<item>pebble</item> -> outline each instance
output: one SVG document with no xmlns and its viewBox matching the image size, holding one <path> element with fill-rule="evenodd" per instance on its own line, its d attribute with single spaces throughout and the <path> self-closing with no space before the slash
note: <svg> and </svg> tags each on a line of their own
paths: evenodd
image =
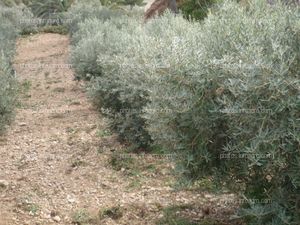
<svg viewBox="0 0 300 225">
<path fill-rule="evenodd" d="M 210 194 L 205 194 L 204 197 L 207 198 L 211 198 L 214 197 Z"/>
<path fill-rule="evenodd" d="M 77 200 L 69 195 L 67 195 L 67 199 L 69 203 L 73 203 Z"/>
<path fill-rule="evenodd" d="M 5 180 L 0 180 L 0 187 L 7 187 L 9 184 L 9 182 Z"/>
<path fill-rule="evenodd" d="M 58 216 L 54 216 L 56 217 L 53 217 L 53 220 L 56 222 L 60 222 L 61 220 L 62 219 Z"/>
<path fill-rule="evenodd" d="M 41 217 L 44 219 L 50 219 L 52 217 L 48 214 L 41 214 Z"/>
</svg>

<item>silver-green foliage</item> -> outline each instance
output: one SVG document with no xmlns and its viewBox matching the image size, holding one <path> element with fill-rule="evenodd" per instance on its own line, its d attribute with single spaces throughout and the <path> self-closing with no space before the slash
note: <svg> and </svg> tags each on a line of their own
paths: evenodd
<svg viewBox="0 0 300 225">
<path fill-rule="evenodd" d="M 26 6 L 22 5 L 18 6 L 15 6 L 10 8 L 8 7 L 1 7 L 0 5 L 0 16 L 1 20 L 0 24 L 1 28 L 1 32 L 0 34 L 2 37 L 1 41 L 3 46 L 5 41 L 10 41 L 11 39 L 14 43 L 14 36 L 19 33 L 22 34 L 27 34 L 33 32 L 35 32 L 37 28 L 36 24 L 34 23 L 34 19 L 35 19 L 32 13 Z M 8 38 L 4 38 L 4 36 L 6 37 Z"/>
<path fill-rule="evenodd" d="M 14 53 L 15 41 L 19 33 L 26 32 L 33 28 L 30 26 L 26 26 L 23 22 L 31 19 L 32 17 L 31 13 L 27 9 L 23 7 L 19 7 L 9 8 L 0 6 L 0 11 L 0 74 L 0 131 L 4 131 L 3 130 L 5 126 L 11 119 L 16 101 L 16 85 L 15 74 L 12 68 L 11 62 Z"/>
<path fill-rule="evenodd" d="M 74 65 L 77 76 L 84 79 L 92 79 L 91 86 L 91 91 L 94 101 L 97 105 L 102 107 L 102 112 L 110 118 L 112 122 L 112 128 L 118 131 L 121 137 L 140 147 L 148 145 L 150 141 L 150 137 L 144 128 L 144 120 L 141 116 L 141 109 L 146 103 L 145 98 L 139 90 L 135 91 L 130 86 L 125 84 L 120 78 L 122 75 L 122 66 L 115 63 L 115 58 L 125 56 L 128 49 L 130 40 L 139 30 L 136 29 L 142 25 L 136 19 L 126 16 L 112 19 L 108 21 L 104 21 L 97 19 L 88 20 L 80 25 L 79 32 L 72 37 L 80 40 L 72 52 L 72 61 Z"/>
<path fill-rule="evenodd" d="M 121 12 L 117 10 L 111 10 L 101 5 L 100 1 L 96 0 L 90 0 L 86 1 L 77 1 L 73 4 L 65 15 L 66 21 L 71 35 L 73 35 L 79 28 L 79 24 L 84 22 L 87 19 L 98 19 L 102 21 L 105 21 L 111 18 L 120 16 Z M 95 26 L 92 30 L 96 31 Z"/>
<path fill-rule="evenodd" d="M 202 26 L 188 36 L 180 34 L 172 51 L 163 55 L 164 63 L 170 66 L 156 85 L 148 90 L 151 93 L 145 116 L 151 136 L 160 144 L 182 155 L 182 172 L 194 179 L 210 176 L 236 191 L 240 191 L 249 199 L 254 200 L 255 204 L 246 204 L 239 215 L 249 220 L 249 224 L 281 224 L 300 224 L 300 210 L 299 206 L 300 190 L 300 160 L 299 144 L 300 124 L 299 117 L 300 37 L 299 8 L 288 8 L 278 4 L 268 5 L 262 1 L 255 1 L 247 9 L 233 3 L 225 3 L 216 15 L 210 15 Z M 167 50 L 172 42 L 163 44 Z"/>
<path fill-rule="evenodd" d="M 88 21 L 82 25 L 75 37 L 80 38 L 73 54 L 74 64 L 79 66 L 83 76 L 89 72 L 91 79 L 91 90 L 95 101 L 112 120 L 112 125 L 125 139 L 140 145 L 148 145 L 152 141 L 180 155 L 180 171 L 192 179 L 207 177 L 213 177 L 215 181 L 243 194 L 251 201 L 244 205 L 239 215 L 254 225 L 267 224 L 267 225 L 300 224 L 300 189 L 299 114 L 300 36 L 299 7 L 290 8 L 277 4 L 268 5 L 265 1 L 254 1 L 245 8 L 236 3 L 225 2 L 216 13 L 209 16 L 202 24 L 185 21 L 181 16 L 168 15 L 141 25 L 134 19 L 122 20 L 123 24 L 119 25 L 114 21 Z M 82 58 L 84 63 L 80 64 Z"/>
<path fill-rule="evenodd" d="M 93 19 L 89 19 L 82 23 L 79 23 L 79 31 L 73 35 L 73 42 L 77 44 L 72 48 L 72 55 L 71 60 L 74 65 L 76 76 L 79 79 L 89 80 L 93 77 L 101 76 L 103 74 L 102 69 L 102 63 L 97 61 L 99 54 L 106 56 L 106 55 L 111 56 L 116 50 L 117 52 L 118 44 L 115 43 L 118 42 L 120 37 L 117 35 L 122 35 L 122 32 L 118 28 L 124 26 L 126 30 L 127 26 L 126 20 L 129 18 L 124 16 L 117 19 L 112 19 L 108 21 L 103 21 L 95 18 Z"/>
<path fill-rule="evenodd" d="M 5 60 L 4 55 L 2 55 L 0 63 L 0 134 L 4 129 L 6 124 L 11 121 L 15 105 L 16 99 L 16 82 L 14 78 L 12 76 L 12 71 L 10 66 L 6 58 Z"/>
</svg>

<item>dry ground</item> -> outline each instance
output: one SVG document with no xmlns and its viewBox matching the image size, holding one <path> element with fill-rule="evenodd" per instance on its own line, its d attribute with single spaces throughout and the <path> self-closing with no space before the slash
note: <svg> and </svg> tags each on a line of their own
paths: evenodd
<svg viewBox="0 0 300 225">
<path fill-rule="evenodd" d="M 33 36 L 20 38 L 17 44 L 17 54 L 15 60 L 15 66 L 22 89 L 20 106 L 18 107 L 15 121 L 0 140 L 0 225 L 73 224 L 82 220 L 82 224 L 155 224 L 158 218 L 162 217 L 162 209 L 167 206 L 184 204 L 197 205 L 198 209 L 191 213 L 197 219 L 204 217 L 203 213 L 212 214 L 224 209 L 218 204 L 208 210 L 207 206 L 221 198 L 200 192 L 191 192 L 186 190 L 176 191 L 172 186 L 174 179 L 171 173 L 171 165 L 168 161 L 154 160 L 137 160 L 142 167 L 133 167 L 134 161 L 129 163 L 129 167 L 116 171 L 109 162 L 111 152 L 126 148 L 117 141 L 116 136 L 107 131 L 107 126 L 105 120 L 99 116 L 88 100 L 84 85 L 73 80 L 73 71 L 68 65 L 69 40 L 67 36 L 55 34 L 38 34 Z M 109 215 L 100 219 L 97 212 L 111 207 L 116 207 L 117 215 Z"/>
</svg>

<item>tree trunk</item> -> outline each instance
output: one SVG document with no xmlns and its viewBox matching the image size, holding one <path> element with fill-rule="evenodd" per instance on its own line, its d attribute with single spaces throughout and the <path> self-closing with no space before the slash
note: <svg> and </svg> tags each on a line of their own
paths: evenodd
<svg viewBox="0 0 300 225">
<path fill-rule="evenodd" d="M 177 13 L 178 12 L 176 0 L 154 0 L 150 6 L 146 11 L 144 15 L 144 22 L 145 22 L 149 19 L 157 15 L 159 16 L 163 14 L 167 9 L 171 10 L 173 13 Z M 147 9 L 147 6 L 146 7 Z"/>
</svg>

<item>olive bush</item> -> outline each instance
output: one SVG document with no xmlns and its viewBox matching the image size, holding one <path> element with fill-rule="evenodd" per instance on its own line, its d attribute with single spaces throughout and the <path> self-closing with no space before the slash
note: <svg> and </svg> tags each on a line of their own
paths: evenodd
<svg viewBox="0 0 300 225">
<path fill-rule="evenodd" d="M 141 24 L 131 17 L 108 20 L 87 20 L 79 26 L 79 30 L 73 35 L 77 43 L 73 49 L 72 59 L 79 75 L 90 80 L 90 90 L 94 101 L 111 120 L 111 125 L 124 139 L 141 147 L 157 144 L 178 154 L 178 168 L 181 173 L 192 180 L 210 177 L 216 182 L 242 195 L 246 199 L 237 216 L 243 218 L 253 225 L 281 225 L 286 224 L 295 225 L 300 223 L 300 188 L 299 115 L 300 35 L 299 8 L 256 0 L 243 7 L 237 3 L 226 1 L 201 23 L 189 22 L 179 15 L 175 17 L 168 13 L 163 17 Z"/>
<path fill-rule="evenodd" d="M 6 46 L 7 44 L 9 45 L 5 48 L 10 49 L 14 49 L 7 43 L 10 43 L 9 42 L 14 44 L 14 41 L 17 34 L 27 34 L 36 31 L 36 25 L 32 23 L 29 22 L 33 19 L 34 19 L 33 15 L 30 10 L 26 7 L 21 5 L 22 6 L 16 6 L 12 8 L 4 7 L 0 7 L 0 12 L 1 24 L 0 22 L 1 30 L 0 37 L 1 42 L 0 44 L 2 48 Z"/>
<path fill-rule="evenodd" d="M 14 108 L 16 100 L 16 82 L 12 75 L 13 75 L 13 73 L 9 64 L 4 57 L 4 55 L 2 55 L 0 63 L 0 132 L 1 134 L 4 130 L 6 124 L 11 121 L 14 110 Z"/>
<path fill-rule="evenodd" d="M 101 62 L 97 62 L 99 54 L 106 56 L 107 55 L 116 54 L 115 51 L 118 51 L 119 46 L 115 43 L 119 41 L 119 35 L 123 34 L 119 28 L 124 27 L 124 29 L 128 29 L 128 22 L 125 22 L 129 19 L 126 15 L 121 17 L 116 19 L 112 19 L 108 21 L 104 21 L 97 19 L 89 19 L 85 22 L 79 24 L 79 31 L 73 35 L 73 39 L 76 44 L 73 46 L 71 60 L 74 66 L 76 72 L 76 76 L 78 79 L 89 80 L 93 77 L 101 76 L 103 74 Z"/>
<path fill-rule="evenodd" d="M 113 18 L 117 17 L 122 14 L 120 11 L 116 10 L 111 10 L 101 5 L 100 1 L 96 0 L 88 0 L 87 2 L 85 1 L 75 1 L 75 3 L 73 3 L 68 11 L 65 15 L 66 20 L 66 24 L 68 27 L 71 35 L 73 35 L 79 28 L 79 24 L 84 22 L 87 19 L 94 19 L 92 18 L 98 19 L 102 21 L 105 21 L 111 18 Z"/>
<path fill-rule="evenodd" d="M 91 94 L 95 103 L 107 117 L 111 119 L 111 127 L 119 133 L 122 138 L 135 144 L 139 147 L 146 147 L 150 142 L 150 137 L 144 128 L 144 119 L 140 117 L 142 108 L 146 103 L 145 99 L 139 92 L 132 89 L 121 80 L 121 69 L 123 68 L 114 62 L 114 58 L 118 56 L 123 57 L 129 46 L 128 41 L 138 32 L 137 28 L 142 26 L 134 17 L 124 16 L 106 21 L 95 19 L 87 20 L 83 23 L 79 25 L 79 31 L 73 35 L 75 40 L 79 40 L 73 49 L 71 59 L 75 67 L 76 75 L 79 79 L 91 80 L 90 85 Z"/>
<path fill-rule="evenodd" d="M 5 126 L 11 119 L 13 114 L 13 110 L 16 102 L 16 94 L 17 90 L 14 70 L 12 69 L 12 65 L 11 63 L 14 52 L 15 40 L 18 34 L 27 31 L 33 28 L 23 24 L 22 21 L 32 18 L 32 14 L 25 8 L 21 7 L 8 8 L 3 6 L 0 9 L 0 69 L 0 133 L 4 130 Z"/>
<path fill-rule="evenodd" d="M 226 2 L 215 15 L 210 15 L 201 27 L 197 28 L 187 37 L 180 35 L 174 37 L 176 41 L 162 44 L 166 48 L 173 48 L 172 53 L 163 54 L 164 64 L 170 67 L 163 72 L 163 77 L 155 72 L 153 77 L 160 77 L 154 88 L 148 88 L 149 100 L 144 117 L 148 125 L 148 130 L 155 141 L 169 149 L 174 150 L 182 156 L 181 169 L 182 173 L 194 179 L 210 176 L 217 182 L 243 194 L 249 201 L 240 212 L 239 216 L 243 217 L 251 224 L 299 224 L 300 220 L 299 200 L 300 194 L 300 163 L 299 140 L 299 77 L 300 57 L 299 8 L 290 8 L 277 4 L 270 5 L 260 1 L 255 1 L 244 9 L 237 4 Z M 145 55 L 145 61 L 149 57 Z M 142 62 L 143 57 L 139 56 Z"/>
</svg>

